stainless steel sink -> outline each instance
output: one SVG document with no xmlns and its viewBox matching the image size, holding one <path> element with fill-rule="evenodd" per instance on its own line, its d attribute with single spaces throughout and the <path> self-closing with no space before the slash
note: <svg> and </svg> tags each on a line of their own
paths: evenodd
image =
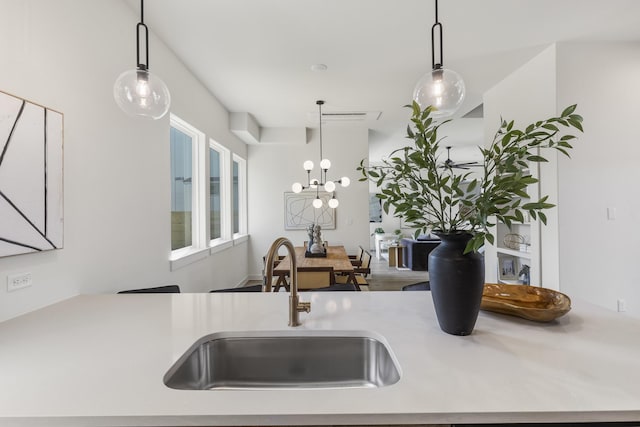
<svg viewBox="0 0 640 427">
<path fill-rule="evenodd" d="M 271 332 L 220 333 L 205 336 L 188 349 L 169 370 L 164 377 L 164 383 L 170 388 L 186 390 L 201 390 L 239 388 L 333 388 L 358 387 L 381 387 L 396 383 L 400 378 L 400 370 L 394 356 L 382 338 L 368 332 L 332 331 L 277 331 Z"/>
</svg>

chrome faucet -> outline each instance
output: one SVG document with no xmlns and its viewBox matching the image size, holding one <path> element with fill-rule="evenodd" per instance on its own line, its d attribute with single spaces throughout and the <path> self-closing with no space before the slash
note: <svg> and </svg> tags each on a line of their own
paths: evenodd
<svg viewBox="0 0 640 427">
<path fill-rule="evenodd" d="M 289 308 L 289 326 L 293 327 L 301 325 L 299 318 L 299 312 L 310 312 L 311 306 L 311 302 L 300 302 L 299 299 L 297 285 L 297 266 L 295 248 L 289 239 L 281 237 L 273 242 L 265 258 L 265 274 L 263 290 L 267 292 L 271 292 L 274 261 L 280 247 L 285 246 L 289 253 L 290 263 L 290 285 Z"/>
</svg>

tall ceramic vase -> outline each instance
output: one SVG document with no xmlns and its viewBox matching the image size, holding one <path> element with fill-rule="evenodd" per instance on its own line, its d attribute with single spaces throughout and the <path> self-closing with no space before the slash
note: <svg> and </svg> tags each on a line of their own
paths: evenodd
<svg viewBox="0 0 640 427">
<path fill-rule="evenodd" d="M 441 329 L 445 332 L 455 335 L 469 335 L 473 331 L 479 312 L 484 285 L 484 256 L 476 252 L 464 254 L 464 250 L 472 235 L 468 233 L 436 233 L 441 239 L 441 243 L 429 254 L 429 279 L 432 296 L 438 321 Z"/>
</svg>

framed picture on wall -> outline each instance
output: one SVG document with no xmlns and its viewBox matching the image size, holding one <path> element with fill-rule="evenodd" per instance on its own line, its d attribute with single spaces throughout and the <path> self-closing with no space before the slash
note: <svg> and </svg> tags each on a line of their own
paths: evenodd
<svg viewBox="0 0 640 427">
<path fill-rule="evenodd" d="M 369 193 L 369 210 L 370 218 L 369 223 L 375 223 L 382 222 L 382 203 L 380 198 L 376 197 L 376 193 Z"/>
<path fill-rule="evenodd" d="M 501 255 L 499 258 L 498 272 L 498 276 L 500 280 L 518 280 L 519 265 L 519 261 L 517 257 L 506 255 Z"/>
<path fill-rule="evenodd" d="M 324 192 L 320 192 L 316 195 L 316 191 L 309 191 L 300 193 L 284 192 L 284 222 L 285 230 L 304 230 L 311 224 L 321 225 L 322 230 L 336 229 L 336 209 L 328 207 L 328 201 L 332 198 L 332 193 Z M 314 208 L 312 204 L 317 195 L 323 202 L 322 207 L 318 209 Z"/>
<path fill-rule="evenodd" d="M 0 257 L 59 249 L 63 246 L 63 113 L 35 103 L 0 91 Z"/>
</svg>

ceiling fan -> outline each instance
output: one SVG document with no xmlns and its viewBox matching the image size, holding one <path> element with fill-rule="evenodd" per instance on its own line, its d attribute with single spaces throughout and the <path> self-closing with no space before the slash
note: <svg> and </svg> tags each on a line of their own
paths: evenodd
<svg viewBox="0 0 640 427">
<path fill-rule="evenodd" d="M 471 167 L 477 167 L 482 166 L 478 162 L 474 161 L 470 162 L 464 162 L 460 163 L 452 161 L 450 158 L 450 152 L 451 146 L 447 146 L 447 159 L 441 167 L 444 168 L 455 168 L 468 170 Z"/>
</svg>

